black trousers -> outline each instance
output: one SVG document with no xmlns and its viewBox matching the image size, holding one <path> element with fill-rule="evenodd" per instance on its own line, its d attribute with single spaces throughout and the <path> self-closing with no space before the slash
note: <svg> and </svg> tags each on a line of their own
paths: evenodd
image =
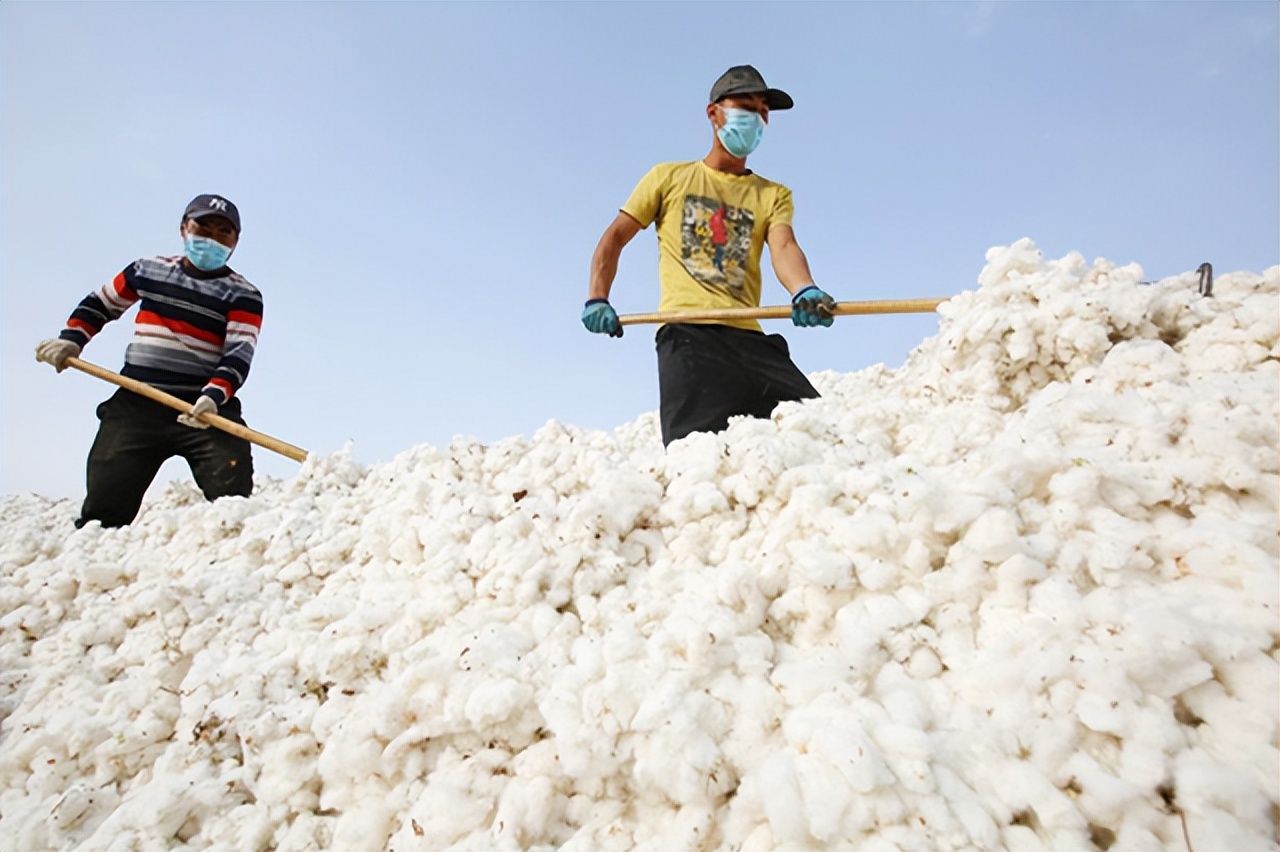
<svg viewBox="0 0 1280 852">
<path fill-rule="evenodd" d="M 136 517 L 143 498 L 164 461 L 179 455 L 187 461 L 198 486 L 209 501 L 225 496 L 250 496 L 253 470 L 249 442 L 215 428 L 195 429 L 177 422 L 177 411 L 122 388 L 96 408 L 101 423 L 87 460 L 87 494 L 76 527 L 96 520 L 106 527 L 126 526 Z M 242 424 L 239 399 L 233 398 L 219 409 L 219 415 Z"/>
<path fill-rule="evenodd" d="M 717 432 L 727 428 L 729 417 L 741 415 L 768 419 L 779 402 L 819 397 L 819 393 L 791 360 L 786 340 L 780 336 L 715 324 L 665 324 L 656 334 L 659 375 L 661 429 L 664 446 L 697 431 Z"/>
</svg>

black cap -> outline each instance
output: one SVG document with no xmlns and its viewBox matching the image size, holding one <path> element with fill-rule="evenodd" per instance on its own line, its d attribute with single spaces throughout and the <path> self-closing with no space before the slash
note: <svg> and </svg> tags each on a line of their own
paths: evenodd
<svg viewBox="0 0 1280 852">
<path fill-rule="evenodd" d="M 728 96 L 742 94 L 763 93 L 766 97 L 766 103 L 770 110 L 785 110 L 794 107 L 794 100 L 783 90 L 769 88 L 760 73 L 751 65 L 742 65 L 729 68 L 715 83 L 711 89 L 710 102 L 714 103 Z"/>
<path fill-rule="evenodd" d="M 241 231 L 240 215 L 235 204 L 221 196 L 210 194 L 202 194 L 194 198 L 187 206 L 184 213 L 184 218 L 198 219 L 209 215 L 219 215 L 229 220 L 234 226 L 237 232 Z"/>
</svg>

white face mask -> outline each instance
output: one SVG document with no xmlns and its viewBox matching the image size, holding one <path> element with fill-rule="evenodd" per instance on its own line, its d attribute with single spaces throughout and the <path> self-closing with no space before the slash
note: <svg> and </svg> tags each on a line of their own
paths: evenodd
<svg viewBox="0 0 1280 852">
<path fill-rule="evenodd" d="M 735 157 L 744 158 L 754 151 L 762 140 L 765 124 L 763 117 L 753 111 L 730 107 L 721 107 L 725 115 L 725 124 L 717 130 L 717 135 L 727 151 Z"/>
</svg>

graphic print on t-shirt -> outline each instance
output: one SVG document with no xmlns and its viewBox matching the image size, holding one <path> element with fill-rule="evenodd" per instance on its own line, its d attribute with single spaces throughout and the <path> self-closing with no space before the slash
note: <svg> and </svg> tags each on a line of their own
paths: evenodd
<svg viewBox="0 0 1280 852">
<path fill-rule="evenodd" d="M 682 220 L 682 258 L 684 267 L 693 279 L 705 286 L 719 289 L 738 295 L 742 291 L 750 247 L 750 240 L 754 224 L 754 216 L 751 210 L 725 205 L 713 198 L 687 194 L 685 198 Z"/>
</svg>

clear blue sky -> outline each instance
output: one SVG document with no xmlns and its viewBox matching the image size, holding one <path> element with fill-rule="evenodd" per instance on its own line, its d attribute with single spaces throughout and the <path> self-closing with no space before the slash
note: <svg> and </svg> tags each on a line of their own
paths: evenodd
<svg viewBox="0 0 1280 852">
<path fill-rule="evenodd" d="M 608 430 L 658 406 L 652 327 L 632 327 L 621 341 L 590 335 L 578 323 L 594 243 L 640 177 L 655 162 L 702 158 L 712 139 L 703 109 L 711 83 L 730 64 L 751 63 L 797 100 L 794 111 L 775 114 L 751 167 L 794 190 L 797 235 L 819 283 L 840 301 L 949 295 L 973 287 L 987 248 L 1030 236 L 1045 252 L 1140 263 L 1151 280 L 1191 270 L 1207 259 L 1218 271 L 1261 270 L 1280 261 L 1280 5 L 1272 2 L 1100 3 L 32 3 L 0 3 L 0 492 L 82 497 L 84 460 L 98 424 L 92 410 L 113 388 L 72 370 L 60 375 L 33 360 L 34 344 L 57 333 L 76 302 L 137 257 L 178 253 L 181 209 L 198 192 L 224 193 L 241 207 L 245 231 L 231 264 L 264 292 L 266 314 L 257 359 L 242 396 L 250 425 L 319 454 L 352 442 L 356 460 L 375 464 L 421 442 L 444 446 L 457 434 L 489 441 L 533 433 L 549 420 Z M 841 318 L 831 330 L 765 326 L 786 335 L 802 370 L 855 371 L 880 362 L 892 367 L 937 328 L 935 317 Z M 626 249 L 612 299 L 623 314 L 657 308 L 656 245 L 650 228 Z M 132 329 L 133 311 L 90 344 L 83 357 L 118 371 Z M 258 471 L 289 478 L 297 463 L 258 449 Z M 782 304 L 787 295 L 766 270 L 765 304 Z M 188 476 L 182 462 L 171 461 L 161 477 Z"/>
</svg>

